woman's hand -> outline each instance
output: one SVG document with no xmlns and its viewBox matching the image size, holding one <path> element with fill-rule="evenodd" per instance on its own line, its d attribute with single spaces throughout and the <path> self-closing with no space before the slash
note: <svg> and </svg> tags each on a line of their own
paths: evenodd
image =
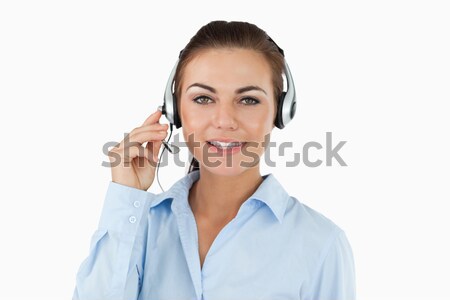
<svg viewBox="0 0 450 300">
<path fill-rule="evenodd" d="M 108 155 L 111 165 L 112 181 L 117 183 L 146 191 L 153 183 L 158 156 L 162 141 L 167 136 L 168 124 L 160 124 L 159 120 L 162 114 L 158 109 L 156 112 L 149 116 L 141 126 L 134 129 L 117 145 L 109 151 Z M 141 144 L 147 142 L 145 147 Z"/>
</svg>

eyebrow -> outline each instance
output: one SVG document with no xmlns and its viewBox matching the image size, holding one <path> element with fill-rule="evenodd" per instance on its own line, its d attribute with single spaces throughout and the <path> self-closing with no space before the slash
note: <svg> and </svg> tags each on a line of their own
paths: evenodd
<svg viewBox="0 0 450 300">
<path fill-rule="evenodd" d="M 240 94 L 245 92 L 255 90 L 260 91 L 267 95 L 267 93 L 261 88 L 257 86 L 251 85 L 249 86 L 241 87 L 235 91 L 236 94 Z M 212 87 L 208 86 L 204 84 L 198 83 L 194 83 L 187 88 L 186 91 L 190 88 L 193 87 L 199 87 L 208 90 L 213 93 L 216 93 L 216 89 Z"/>
</svg>

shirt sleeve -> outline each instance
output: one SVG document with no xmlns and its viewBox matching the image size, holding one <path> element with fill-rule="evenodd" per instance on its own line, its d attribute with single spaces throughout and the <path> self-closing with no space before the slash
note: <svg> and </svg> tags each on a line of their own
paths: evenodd
<svg viewBox="0 0 450 300">
<path fill-rule="evenodd" d="M 72 300 L 106 300 L 137 299 L 141 287 L 147 234 L 148 230 L 148 221 L 147 216 L 151 201 L 154 196 L 152 193 L 120 184 L 110 181 L 107 191 L 98 228 L 94 233 L 91 240 L 89 255 L 80 265 L 76 278 L 76 285 Z"/>
<path fill-rule="evenodd" d="M 312 283 L 306 294 L 300 299 L 311 300 L 356 300 L 355 279 L 355 270 L 352 250 L 344 232 L 339 230 L 330 245 L 328 251 L 324 251 L 324 257 L 319 266 L 313 278 Z"/>
</svg>

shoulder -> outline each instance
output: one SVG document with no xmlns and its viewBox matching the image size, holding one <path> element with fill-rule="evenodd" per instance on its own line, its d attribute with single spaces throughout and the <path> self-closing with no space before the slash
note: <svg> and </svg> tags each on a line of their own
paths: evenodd
<svg viewBox="0 0 450 300">
<path fill-rule="evenodd" d="M 284 231 L 285 230 L 291 231 L 292 244 L 293 248 L 299 250 L 303 253 L 306 251 L 312 256 L 319 260 L 338 244 L 339 240 L 346 239 L 344 231 L 333 221 L 328 217 L 305 204 L 299 201 L 296 197 L 290 196 L 286 209 L 283 222 Z"/>
<path fill-rule="evenodd" d="M 320 236 L 327 236 L 334 233 L 335 235 L 343 230 L 333 221 L 328 217 L 321 213 L 298 200 L 296 197 L 290 196 L 286 209 L 284 218 L 286 222 L 288 222 L 295 227 L 296 230 L 302 231 L 307 230 L 311 235 Z"/>
<path fill-rule="evenodd" d="M 292 195 L 286 190 L 281 182 L 277 180 L 273 174 L 269 174 L 263 183 L 254 195 L 255 198 L 263 201 L 271 210 L 280 222 L 281 230 L 294 234 L 294 237 L 301 239 L 313 239 L 316 243 L 321 243 L 342 231 L 339 226 L 326 216 L 305 204 L 301 201 Z"/>
<path fill-rule="evenodd" d="M 340 269 L 349 276 L 354 273 L 353 268 L 353 255 L 352 250 L 345 233 L 336 223 L 326 216 L 291 196 L 288 202 L 282 226 L 284 231 L 290 232 L 289 247 L 290 254 L 299 262 L 303 261 L 305 269 L 309 275 L 305 276 L 310 280 L 314 280 L 322 270 L 329 269 L 330 272 Z"/>
<path fill-rule="evenodd" d="M 321 213 L 302 203 L 294 197 L 291 197 L 286 212 L 285 218 L 290 224 L 294 233 L 292 245 L 296 252 L 291 254 L 299 260 L 303 260 L 307 257 L 305 264 L 307 274 L 304 278 L 302 291 L 305 299 L 355 299 L 355 268 L 352 249 L 345 232 L 334 222 L 329 218 Z"/>
</svg>

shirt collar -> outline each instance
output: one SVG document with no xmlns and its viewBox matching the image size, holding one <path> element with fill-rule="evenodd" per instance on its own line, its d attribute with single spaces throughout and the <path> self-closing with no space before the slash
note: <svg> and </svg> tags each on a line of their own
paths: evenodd
<svg viewBox="0 0 450 300">
<path fill-rule="evenodd" d="M 258 200 L 267 205 L 280 223 L 282 223 L 287 205 L 290 197 L 283 187 L 271 172 L 270 174 L 263 175 L 263 181 L 255 192 L 250 197 L 250 199 Z M 186 175 L 173 184 L 170 189 L 162 193 L 158 194 L 151 204 L 150 208 L 154 207 L 166 200 L 172 199 L 176 199 L 176 203 L 174 203 L 178 210 L 186 212 L 191 211 L 187 199 L 190 189 L 193 183 L 199 179 L 200 173 L 199 169 L 192 172 Z"/>
<path fill-rule="evenodd" d="M 290 196 L 285 190 L 272 173 L 263 176 L 264 180 L 250 198 L 258 200 L 265 204 L 269 207 L 280 223 L 282 223 Z"/>
</svg>

